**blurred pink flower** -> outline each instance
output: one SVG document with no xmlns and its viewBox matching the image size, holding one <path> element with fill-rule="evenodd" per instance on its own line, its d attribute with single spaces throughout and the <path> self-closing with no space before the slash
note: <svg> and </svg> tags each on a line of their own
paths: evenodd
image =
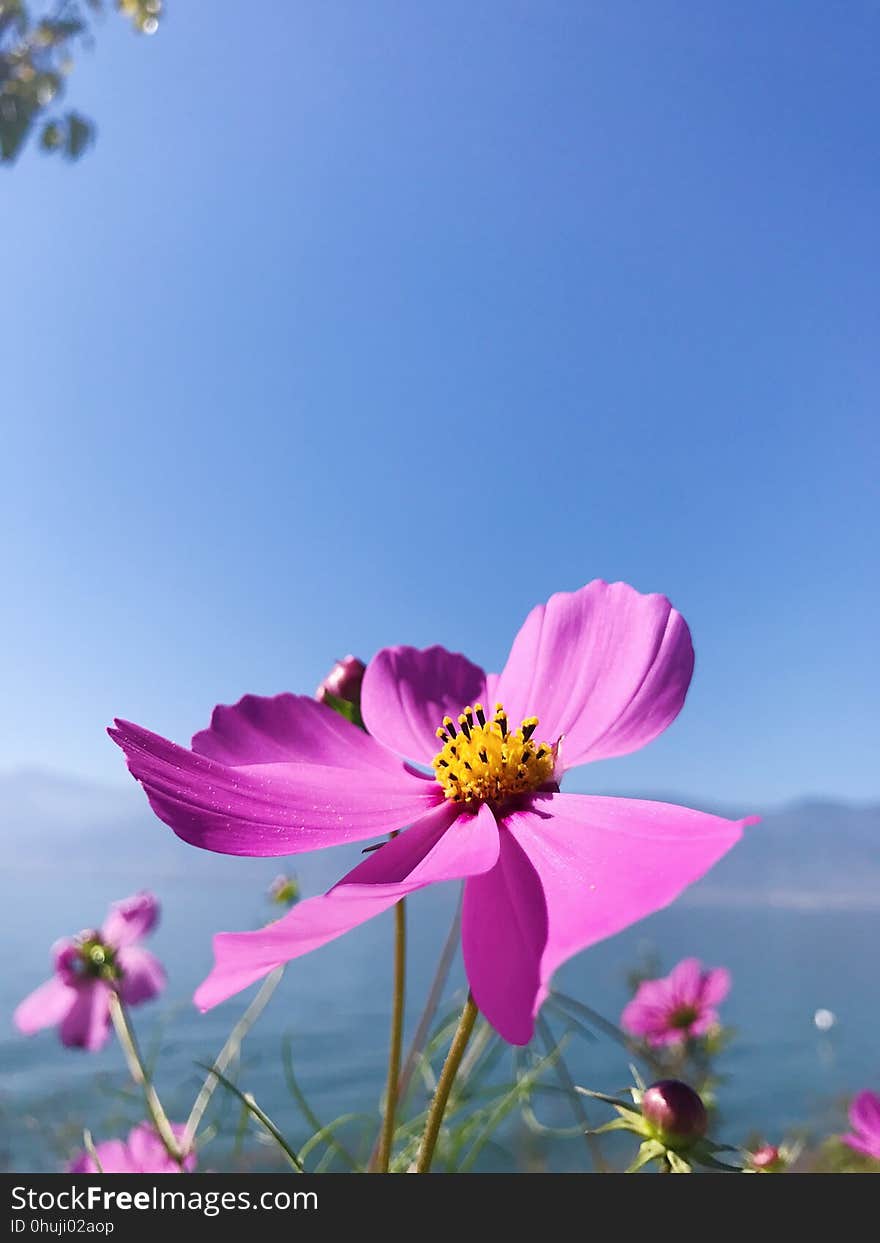
<svg viewBox="0 0 880 1243">
<path fill-rule="evenodd" d="M 141 1123 L 131 1130 L 126 1140 L 112 1139 L 95 1145 L 95 1150 L 103 1173 L 133 1174 L 148 1173 L 172 1174 L 193 1171 L 196 1165 L 196 1154 L 192 1151 L 184 1160 L 182 1169 L 175 1160 L 170 1157 L 155 1129 L 150 1124 Z M 88 1152 L 81 1152 L 67 1167 L 68 1173 L 99 1173 L 98 1167 Z M 183 1124 L 172 1124 L 171 1128 L 177 1140 L 182 1140 L 186 1129 Z"/>
<path fill-rule="evenodd" d="M 156 925 L 159 913 L 158 902 L 152 893 L 142 892 L 113 904 L 101 929 L 83 931 L 78 936 L 58 941 L 53 947 L 54 975 L 19 1004 L 13 1016 L 15 1024 L 22 1033 L 30 1035 L 43 1028 L 57 1025 L 63 1045 L 95 1051 L 103 1046 L 108 1036 L 110 1020 L 109 999 L 111 990 L 117 990 L 125 1004 L 135 1005 L 155 997 L 165 985 L 165 972 L 158 960 L 137 943 Z"/>
<path fill-rule="evenodd" d="M 843 1142 L 856 1151 L 880 1161 L 880 1095 L 866 1090 L 859 1093 L 852 1101 L 849 1112 L 849 1119 L 853 1131 L 841 1137 Z"/>
<path fill-rule="evenodd" d="M 775 1173 L 782 1172 L 788 1163 L 784 1152 L 777 1146 L 770 1144 L 763 1144 L 748 1155 L 747 1167 L 744 1172 L 763 1173 Z"/>
<path fill-rule="evenodd" d="M 296 877 L 281 873 L 275 877 L 269 886 L 267 892 L 270 902 L 289 907 L 299 900 L 300 888 Z"/>
<path fill-rule="evenodd" d="M 365 731 L 313 699 L 285 694 L 269 700 L 246 695 L 236 706 L 215 708 L 210 727 L 195 736 L 190 751 L 124 720 L 110 731 L 157 814 L 183 839 L 208 850 L 251 856 L 283 855 L 402 832 L 366 858 L 325 895 L 309 899 L 263 930 L 214 937 L 216 966 L 194 998 L 202 1009 L 215 1005 L 284 963 L 320 946 L 431 883 L 464 879 L 462 950 L 476 1005 L 510 1043 L 526 1044 L 555 969 L 570 956 L 670 903 L 739 840 L 744 823 L 661 803 L 559 792 L 564 771 L 570 767 L 632 752 L 650 742 L 674 720 L 683 705 L 694 663 L 688 626 L 664 596 L 640 594 L 626 584 L 596 581 L 573 593 L 559 593 L 529 613 L 500 676 L 442 648 L 385 648 L 370 661 L 360 692 Z"/>
<path fill-rule="evenodd" d="M 718 1023 L 717 1005 L 727 996 L 730 988 L 730 974 L 725 968 L 705 969 L 695 957 L 680 962 L 667 977 L 642 982 L 633 999 L 625 1008 L 621 1017 L 621 1025 L 630 1034 L 642 1038 L 651 1046 L 674 1045 L 705 1034 Z"/>
</svg>

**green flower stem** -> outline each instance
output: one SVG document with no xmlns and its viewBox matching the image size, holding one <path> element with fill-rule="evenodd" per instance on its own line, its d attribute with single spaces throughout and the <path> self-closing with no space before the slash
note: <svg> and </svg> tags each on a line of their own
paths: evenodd
<svg viewBox="0 0 880 1243">
<path fill-rule="evenodd" d="M 199 1126 L 216 1088 L 220 1081 L 215 1072 L 224 1073 L 232 1060 L 239 1054 L 243 1040 L 269 1001 L 284 974 L 284 965 L 274 969 L 266 978 L 245 1012 L 235 1025 L 213 1064 L 211 1072 L 207 1076 L 194 1103 L 186 1124 L 182 1147 L 187 1152 L 191 1149 Z"/>
<path fill-rule="evenodd" d="M 83 1133 L 84 1146 L 88 1154 L 91 1158 L 95 1166 L 96 1172 L 102 1175 L 105 1173 L 99 1156 L 96 1150 L 90 1130 L 85 1129 Z"/>
<path fill-rule="evenodd" d="M 404 1062 L 398 1085 L 398 1099 L 401 1101 L 405 1099 L 412 1077 L 429 1037 L 433 1021 L 441 1001 L 460 938 L 461 916 L 461 899 L 460 897 L 455 914 L 444 944 L 432 984 L 410 1048 Z"/>
<path fill-rule="evenodd" d="M 406 921 L 405 900 L 401 900 L 394 908 L 395 918 L 394 973 L 392 1013 L 385 1109 L 378 1150 L 373 1168 L 375 1172 L 388 1173 L 394 1134 L 399 1091 L 405 1002 L 406 952 Z"/>
<path fill-rule="evenodd" d="M 461 898 L 459 902 L 442 951 L 431 987 L 408 1052 L 403 1062 L 398 1081 L 397 1092 L 397 1108 L 405 1101 L 412 1077 L 422 1055 L 430 1033 L 432 1023 L 441 1000 L 459 941 L 461 914 Z M 370 1170 L 375 1170 L 378 1161 L 382 1134 L 381 1130 L 367 1165 Z"/>
<path fill-rule="evenodd" d="M 143 1089 L 146 1106 L 166 1150 L 173 1160 L 182 1165 L 184 1156 L 144 1065 L 126 1009 L 117 992 L 110 989 L 110 1013 L 116 1034 L 126 1059 L 132 1079 Z"/>
<path fill-rule="evenodd" d="M 451 1091 L 478 1014 L 478 1010 L 471 993 L 469 992 L 432 1100 L 415 1168 L 415 1173 L 428 1173 L 430 1168 Z"/>
</svg>

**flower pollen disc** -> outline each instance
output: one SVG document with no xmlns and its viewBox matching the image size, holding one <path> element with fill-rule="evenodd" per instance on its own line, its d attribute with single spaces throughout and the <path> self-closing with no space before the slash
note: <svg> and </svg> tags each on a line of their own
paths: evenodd
<svg viewBox="0 0 880 1243">
<path fill-rule="evenodd" d="M 539 720 L 535 717 L 525 718 L 517 730 L 511 732 L 503 706 L 499 702 L 492 719 L 487 721 L 483 707 L 480 703 L 465 708 L 458 718 L 459 729 L 448 715 L 436 732 L 443 746 L 433 760 L 435 774 L 448 799 L 476 807 L 483 803 L 501 804 L 514 797 L 540 788 L 553 780 L 557 748 L 545 742 L 532 741 Z"/>
</svg>

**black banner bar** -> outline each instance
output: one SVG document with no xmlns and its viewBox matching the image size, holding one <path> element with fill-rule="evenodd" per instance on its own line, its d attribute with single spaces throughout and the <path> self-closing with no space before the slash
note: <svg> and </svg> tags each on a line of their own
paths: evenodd
<svg viewBox="0 0 880 1243">
<path fill-rule="evenodd" d="M 187 1239 L 215 1238 L 228 1228 L 248 1231 L 257 1241 L 323 1236 L 327 1229 L 346 1225 L 369 1237 L 386 1234 L 392 1240 L 466 1226 L 469 1234 L 487 1232 L 491 1243 L 498 1229 L 511 1227 L 518 1236 L 534 1231 L 537 1243 L 554 1243 L 548 1233 L 599 1232 L 632 1238 L 693 1232 L 710 1238 L 719 1224 L 727 1232 L 741 1210 L 743 1227 L 752 1233 L 755 1212 L 778 1205 L 786 1211 L 787 1234 L 799 1219 L 816 1228 L 818 1206 L 852 1217 L 862 1203 L 869 1214 L 876 1208 L 876 1184 L 855 1177 L 798 1175 L 765 1176 L 699 1175 L 685 1179 L 636 1175 L 623 1184 L 617 1175 L 490 1174 L 369 1176 L 345 1174 L 307 1175 L 50 1175 L 0 1174 L 6 1221 L 0 1232 L 22 1241 L 71 1235 L 117 1241 L 156 1239 L 156 1230 L 184 1231 Z"/>
</svg>

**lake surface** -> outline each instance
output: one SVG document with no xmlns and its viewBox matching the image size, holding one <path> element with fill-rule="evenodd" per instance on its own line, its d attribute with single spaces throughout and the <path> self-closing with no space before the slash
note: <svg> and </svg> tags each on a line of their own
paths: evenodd
<svg viewBox="0 0 880 1243">
<path fill-rule="evenodd" d="M 10 1015 L 17 1001 L 47 976 L 49 948 L 55 938 L 101 920 L 109 902 L 147 884 L 163 901 L 163 920 L 150 942 L 169 970 L 169 987 L 162 999 L 133 1011 L 142 1044 L 161 1046 L 156 1083 L 172 1117 L 185 1118 L 199 1082 L 194 1064 L 211 1060 L 254 990 L 203 1016 L 188 1001 L 210 964 L 210 937 L 215 930 L 253 928 L 274 917 L 263 892 L 279 868 L 273 862 L 209 857 L 174 842 L 176 868 L 154 872 L 76 850 L 52 867 L 21 850 L 0 881 L 5 931 L 4 967 L 0 987 L 0 1168 L 29 1172 L 58 1170 L 88 1125 L 98 1139 L 125 1132 L 138 1117 L 137 1103 L 119 1094 L 126 1080 L 121 1056 L 112 1042 L 97 1056 L 63 1049 L 52 1031 L 25 1040 L 12 1029 Z M 673 907 L 570 961 L 557 976 L 557 986 L 616 1021 L 629 995 L 625 976 L 647 948 L 659 953 L 666 968 L 687 954 L 730 967 L 735 984 L 722 1016 L 740 1032 L 718 1067 L 731 1078 L 720 1090 L 724 1138 L 733 1141 L 759 1130 L 776 1141 L 791 1127 L 839 1130 L 842 1098 L 865 1086 L 880 1087 L 877 1035 L 880 1018 L 876 949 L 880 939 L 880 911 L 866 910 L 776 909 L 763 902 L 726 902 L 706 883 Z M 297 1076 L 315 1111 L 325 1122 L 347 1111 L 375 1111 L 384 1080 L 389 1007 L 391 917 L 386 915 L 290 966 L 280 988 L 247 1043 L 240 1081 L 297 1144 L 310 1133 L 285 1085 L 279 1056 L 282 1036 L 291 1033 Z M 456 886 L 443 886 L 410 899 L 410 1019 L 415 1022 L 454 910 Z M 566 1054 L 576 1082 L 605 1091 L 618 1091 L 628 1082 L 627 1055 L 602 1037 L 592 1045 L 576 1039 Z M 359 853 L 346 847 L 296 862 L 305 895 L 328 887 Z M 575 1141 L 554 1143 L 550 1161 L 553 1169 L 584 1168 L 583 1147 Z M 524 1157 L 487 1149 L 482 1168 L 522 1168 Z M 243 1161 L 259 1168 L 272 1168 L 272 1156 L 251 1136 Z M 203 1153 L 203 1168 L 225 1164 L 229 1141 L 220 1138 Z M 544 1116 L 563 1126 L 571 1122 L 566 1101 L 548 1097 Z M 817 1031 L 812 1018 L 819 1007 L 833 1011 L 838 1021 L 826 1035 Z M 528 1146 L 532 1165 L 545 1159 L 534 1139 Z M 463 982 L 459 963 L 453 984 Z"/>
</svg>

